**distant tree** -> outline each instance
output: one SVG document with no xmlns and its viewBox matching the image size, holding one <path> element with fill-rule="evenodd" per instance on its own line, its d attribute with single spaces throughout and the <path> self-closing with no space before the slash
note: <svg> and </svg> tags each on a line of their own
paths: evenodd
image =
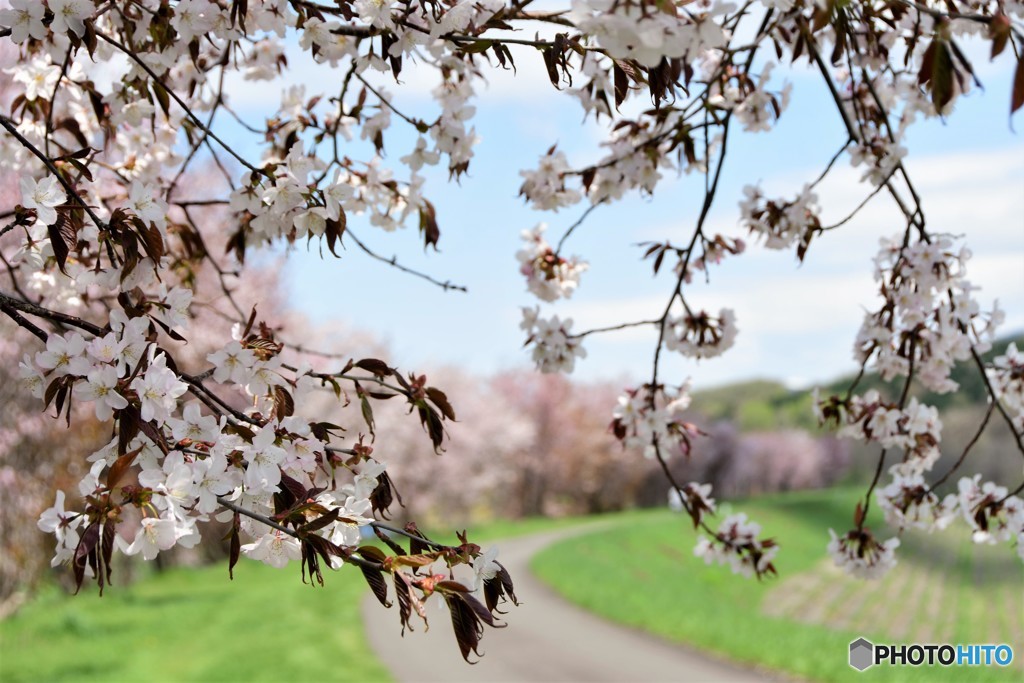
<svg viewBox="0 0 1024 683">
<path fill-rule="evenodd" d="M 701 432 L 685 419 L 690 388 L 661 374 L 663 353 L 705 360 L 729 350 L 738 331 L 732 310 L 702 310 L 687 285 L 747 248 L 742 238 L 710 233 L 707 222 L 736 130 L 769 131 L 786 109 L 790 89 L 774 76 L 781 64 L 805 62 L 818 73 L 844 132 L 827 167 L 793 198 L 773 198 L 751 185 L 739 209 L 741 224 L 764 246 L 808 258 L 818 236 L 848 221 L 824 221 L 815 188 L 845 154 L 863 173 L 865 201 L 887 194 L 905 217 L 875 258 L 880 300 L 867 316 L 855 344 L 862 367 L 905 382 L 895 401 L 856 388 L 818 401 L 821 418 L 880 448 L 875 474 L 848 532 L 834 538 L 829 552 L 855 575 L 878 576 L 894 563 L 897 539 L 877 540 L 863 520 L 875 498 L 894 527 L 942 528 L 959 515 L 980 542 L 1015 542 L 1024 556 L 1022 485 L 962 477 L 956 494 L 941 500 L 934 490 L 964 466 L 973 440 L 947 471 L 934 472 L 942 432 L 938 412 L 910 394 L 912 379 L 938 393 L 957 389 L 949 371 L 958 362 L 972 363 L 984 383 L 990 406 L 978 433 L 994 420 L 1005 422 L 1024 455 L 1024 361 L 1014 347 L 988 365 L 981 358 L 1002 318 L 998 310 L 983 312 L 964 273 L 970 253 L 952 237 L 932 233 L 904 160 L 904 136 L 917 120 L 947 116 L 978 79 L 960 44 L 972 37 L 990 44 L 992 56 L 1017 61 L 1010 111 L 1024 106 L 1024 6 L 1020 2 L 777 0 L 741 3 L 575 0 L 568 9 L 530 9 L 531 2 L 371 0 L 124 0 L 9 0 L 0 12 L 0 38 L 19 52 L 0 125 L 5 135 L 0 161 L 17 198 L 1 211 L 7 283 L 0 293 L 0 311 L 31 336 L 18 367 L 26 391 L 69 422 L 79 404 L 113 429 L 109 443 L 88 456 L 81 503 L 66 510 L 63 489 L 37 523 L 57 539 L 56 562 L 68 561 L 79 586 L 90 575 L 104 588 L 115 552 L 151 559 L 175 546 L 194 546 L 210 518 L 230 523 L 230 571 L 242 554 L 278 567 L 295 561 L 319 583 L 325 567 L 355 564 L 383 604 L 392 585 L 403 626 L 437 593 L 450 607 L 460 650 L 468 659 L 503 597 L 515 601 L 511 579 L 494 557 L 464 537 L 452 547 L 379 521 L 396 497 L 385 454 L 373 449 L 376 404 L 402 404 L 434 452 L 442 451 L 455 411 L 443 390 L 374 356 L 327 357 L 329 368 L 302 361 L 315 351 L 273 306 L 254 308 L 233 273 L 251 268 L 253 252 L 271 244 L 316 241 L 333 255 L 343 240 L 372 257 L 448 290 L 462 288 L 373 253 L 360 239 L 366 224 L 389 232 L 412 222 L 424 247 L 437 247 L 442 233 L 420 169 L 444 163 L 454 181 L 468 170 L 476 141 L 472 103 L 488 63 L 511 69 L 529 59 L 541 59 L 551 83 L 608 130 L 598 161 L 575 166 L 555 145 L 523 177 L 520 193 L 535 209 L 557 210 L 585 204 L 583 216 L 550 245 L 538 225 L 517 257 L 529 290 L 547 303 L 573 294 L 588 264 L 564 251 L 571 235 L 594 209 L 632 193 L 653 194 L 667 172 L 695 174 L 703 180 L 703 199 L 688 240 L 646 244 L 653 271 L 673 273 L 661 317 L 575 332 L 570 321 L 525 308 L 522 326 L 534 360 L 543 372 L 572 371 L 588 336 L 631 327 L 649 328 L 655 341 L 650 380 L 621 394 L 612 419 L 616 438 L 640 449 L 666 474 L 679 504 L 702 532 L 695 552 L 748 575 L 772 574 L 778 545 L 742 514 L 711 524 L 715 503 L 709 486 L 675 480 L 666 459 L 688 453 Z M 231 109 L 230 86 L 240 78 L 261 82 L 285 70 L 296 48 L 333 69 L 318 93 L 292 86 L 275 115 L 256 126 Z M 416 79 L 436 73 L 433 112 L 404 112 L 379 83 L 379 71 L 398 77 L 416 63 Z M 319 392 L 358 409 L 357 421 L 335 424 L 330 410 L 309 418 L 303 407 Z M 419 135 L 396 163 L 383 160 L 396 125 Z M 225 141 L 228 117 L 262 149 L 251 157 Z M 444 570 L 470 564 L 483 588 L 483 602 Z M 186 178 L 206 161 L 219 170 L 223 183 L 189 183 Z M 200 323 L 196 312 L 214 299 L 229 306 L 225 319 Z M 385 549 L 360 544 L 366 528 L 387 539 Z M 194 213 L 211 205 L 224 209 L 218 218 Z M 196 275 L 202 267 L 217 273 L 211 286 Z M 898 454 L 885 484 L 886 453 Z M 217 340 L 201 354 L 195 339 Z"/>
</svg>

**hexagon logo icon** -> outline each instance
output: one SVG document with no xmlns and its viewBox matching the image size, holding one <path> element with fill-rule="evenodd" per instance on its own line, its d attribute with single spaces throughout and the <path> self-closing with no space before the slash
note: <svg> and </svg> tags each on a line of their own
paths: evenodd
<svg viewBox="0 0 1024 683">
<path fill-rule="evenodd" d="M 873 644 L 862 637 L 850 643 L 849 650 L 849 665 L 859 671 L 863 671 L 873 665 Z"/>
</svg>

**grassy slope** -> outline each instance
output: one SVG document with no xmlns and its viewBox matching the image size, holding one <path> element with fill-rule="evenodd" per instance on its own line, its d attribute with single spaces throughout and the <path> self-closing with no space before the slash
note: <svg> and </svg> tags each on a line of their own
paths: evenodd
<svg viewBox="0 0 1024 683">
<path fill-rule="evenodd" d="M 258 563 L 242 562 L 230 583 L 223 565 L 199 569 L 176 569 L 154 576 L 129 587 L 113 586 L 102 599 L 85 587 L 80 595 L 71 597 L 52 589 L 0 625 L 0 677 L 4 682 L 73 680 L 78 681 L 371 681 L 390 680 L 385 668 L 369 653 L 360 620 L 359 601 L 365 587 L 358 573 L 350 569 L 329 577 L 324 590 L 300 583 L 297 571 L 278 571 Z"/>
<path fill-rule="evenodd" d="M 888 637 L 888 625 L 899 617 L 904 595 L 873 596 L 865 601 L 863 590 L 853 590 L 850 595 L 811 595 L 808 604 L 849 604 L 848 610 L 868 611 L 877 631 L 833 628 L 765 614 L 767 601 L 777 599 L 778 580 L 759 582 L 734 576 L 725 567 L 708 567 L 692 556 L 693 533 L 683 518 L 664 512 L 651 512 L 629 527 L 573 539 L 550 548 L 534 559 L 533 567 L 542 578 L 569 599 L 605 617 L 750 664 L 755 664 L 811 680 L 848 681 L 895 680 L 890 670 L 872 669 L 862 675 L 847 667 L 847 644 L 862 634 L 875 642 L 913 642 Z M 847 529 L 856 491 L 835 491 L 794 494 L 752 501 L 741 507 L 784 544 L 776 565 L 784 578 L 803 573 L 819 581 L 818 591 L 848 590 L 835 581 L 813 576 L 821 567 L 827 528 Z M 956 635 L 963 642 L 989 642 L 981 634 L 986 620 L 1000 610 L 992 608 L 992 595 L 966 586 L 957 595 Z M 1019 671 L 980 669 L 937 671 L 922 669 L 900 669 L 898 679 L 910 681 L 961 680 L 1019 680 Z M 908 591 L 922 575 L 911 573 L 902 586 Z M 963 581 L 968 573 L 969 558 L 963 572 L 953 574 Z M 906 554 L 900 567 L 914 569 Z M 1019 658 L 1024 643 L 1015 644 Z M 1022 585 L 1018 567 L 1016 586 Z"/>
</svg>

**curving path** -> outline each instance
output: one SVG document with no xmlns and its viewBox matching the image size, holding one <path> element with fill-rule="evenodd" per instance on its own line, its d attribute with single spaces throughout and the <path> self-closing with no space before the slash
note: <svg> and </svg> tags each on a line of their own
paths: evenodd
<svg viewBox="0 0 1024 683">
<path fill-rule="evenodd" d="M 607 528 L 608 523 L 599 523 L 501 541 L 499 560 L 511 572 L 521 606 L 510 608 L 507 629 L 486 629 L 480 649 L 485 655 L 475 666 L 466 665 L 459 654 L 448 613 L 443 601 L 431 600 L 427 607 L 431 628 L 426 634 L 419 623 L 416 631 L 401 637 L 396 608 L 384 609 L 369 594 L 362 607 L 368 640 L 378 657 L 401 683 L 474 681 L 491 683 L 508 682 L 608 682 L 621 683 L 688 682 L 742 683 L 771 680 L 771 676 L 714 659 L 693 650 L 626 627 L 611 624 L 565 601 L 532 575 L 528 567 L 531 556 L 547 546 L 568 537 Z"/>
</svg>

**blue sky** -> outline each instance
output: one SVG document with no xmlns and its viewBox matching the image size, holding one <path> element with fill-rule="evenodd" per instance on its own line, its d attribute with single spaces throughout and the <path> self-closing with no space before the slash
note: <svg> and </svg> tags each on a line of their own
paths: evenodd
<svg viewBox="0 0 1024 683">
<path fill-rule="evenodd" d="M 350 225 L 364 242 L 385 256 L 396 255 L 404 264 L 469 287 L 469 293 L 446 292 L 368 259 L 353 248 L 339 261 L 300 246 L 290 254 L 286 275 L 292 302 L 312 317 L 374 332 L 391 346 L 391 360 L 404 368 L 427 371 L 436 364 L 452 364 L 480 373 L 530 366 L 518 326 L 521 306 L 538 303 L 527 292 L 514 257 L 522 230 L 544 221 L 552 242 L 577 219 L 584 206 L 555 214 L 532 211 L 517 196 L 520 169 L 533 167 L 538 157 L 556 141 L 577 165 L 595 159 L 600 132 L 592 124 L 582 125 L 579 107 L 549 85 L 536 51 L 518 52 L 519 78 L 495 72 L 490 88 L 480 94 L 475 125 L 481 139 L 468 176 L 458 185 L 448 183 L 446 170 L 428 174 L 427 194 L 437 206 L 442 235 L 439 253 L 424 254 L 414 227 L 388 235 L 351 216 Z M 792 252 L 770 252 L 758 246 L 712 270 L 711 285 L 695 284 L 687 295 L 691 304 L 715 310 L 724 306 L 735 308 L 740 332 L 735 348 L 722 358 L 698 363 L 670 357 L 663 377 L 681 380 L 690 375 L 702 386 L 758 377 L 779 379 L 798 386 L 853 370 L 851 347 L 865 307 L 876 305 L 870 265 L 880 237 L 900 232 L 903 220 L 884 195 L 878 195 L 857 220 L 815 242 L 806 264 L 799 267 Z M 968 271 L 985 309 L 995 297 L 1007 312 L 1006 332 L 1024 328 L 1024 139 L 1011 131 L 1008 110 L 1011 71 L 1008 61 L 990 66 L 982 57 L 976 64 L 987 90 L 961 99 L 951 120 L 924 123 L 911 133 L 908 167 L 917 180 L 932 231 L 964 234 L 976 255 Z M 647 240 L 685 240 L 690 233 L 701 202 L 702 178 L 695 176 L 664 182 L 652 200 L 636 197 L 594 212 L 566 249 L 591 262 L 573 299 L 541 306 L 544 313 L 572 317 L 578 329 L 658 316 L 671 289 L 670 272 L 655 280 L 635 243 Z M 842 127 L 812 73 L 779 69 L 774 74 L 794 82 L 793 101 L 775 131 L 732 138 L 721 191 L 710 220 L 713 231 L 746 238 L 737 224 L 742 185 L 760 180 L 769 195 L 791 195 L 818 174 L 844 138 Z M 635 382 L 648 376 L 656 333 L 647 328 L 588 338 L 589 358 L 578 364 L 574 376 Z M 844 216 L 867 192 L 845 157 L 820 191 L 826 221 Z M 427 94 L 432 84 L 410 70 L 402 86 L 388 85 L 400 107 L 429 120 L 436 110 Z M 257 120 L 270 92 L 279 93 L 283 83 L 238 89 L 235 104 Z M 413 148 L 415 133 L 396 118 L 387 158 L 401 173 L 397 159 Z M 335 75 L 299 57 L 289 57 L 297 74 L 311 86 Z"/>
</svg>

